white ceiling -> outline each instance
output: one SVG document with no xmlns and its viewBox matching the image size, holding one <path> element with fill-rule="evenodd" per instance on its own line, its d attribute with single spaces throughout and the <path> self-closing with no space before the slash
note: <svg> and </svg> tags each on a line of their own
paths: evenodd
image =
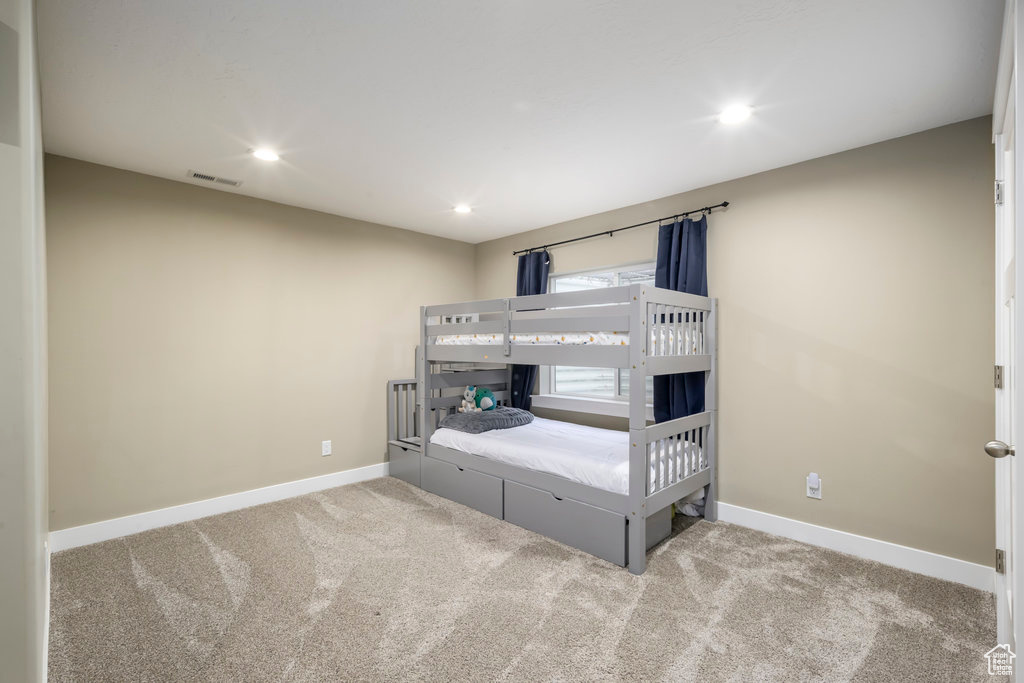
<svg viewBox="0 0 1024 683">
<path fill-rule="evenodd" d="M 602 2 L 583 0 L 388 0 L 38 0 L 38 17 L 45 146 L 49 152 L 182 181 L 189 168 L 243 180 L 242 194 L 473 242 L 477 242 L 643 201 L 991 112 L 1003 0 L 666 0 Z M 733 101 L 753 104 L 756 115 L 740 127 L 722 127 L 714 115 Z M 254 145 L 278 149 L 282 161 L 267 164 L 245 154 Z M 454 214 L 452 205 L 465 202 L 475 209 L 470 215 Z"/>
</svg>

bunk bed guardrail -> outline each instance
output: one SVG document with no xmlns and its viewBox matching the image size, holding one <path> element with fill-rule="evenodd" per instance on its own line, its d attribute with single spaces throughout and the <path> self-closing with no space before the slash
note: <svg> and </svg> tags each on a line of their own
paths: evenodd
<svg viewBox="0 0 1024 683">
<path fill-rule="evenodd" d="M 419 443 L 419 416 L 417 408 L 416 379 L 401 379 L 387 381 L 387 393 L 388 441 L 399 441 L 411 443 Z"/>
</svg>

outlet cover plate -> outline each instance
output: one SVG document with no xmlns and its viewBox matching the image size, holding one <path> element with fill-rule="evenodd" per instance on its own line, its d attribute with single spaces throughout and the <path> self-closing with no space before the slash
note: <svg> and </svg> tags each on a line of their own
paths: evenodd
<svg viewBox="0 0 1024 683">
<path fill-rule="evenodd" d="M 806 493 L 807 497 L 821 500 L 822 494 L 822 479 L 819 477 L 817 489 L 812 489 L 810 483 L 810 479 L 808 476 L 806 483 Z"/>
<path fill-rule="evenodd" d="M 322 441 L 322 456 L 328 456 L 332 454 L 332 444 L 331 440 Z"/>
</svg>

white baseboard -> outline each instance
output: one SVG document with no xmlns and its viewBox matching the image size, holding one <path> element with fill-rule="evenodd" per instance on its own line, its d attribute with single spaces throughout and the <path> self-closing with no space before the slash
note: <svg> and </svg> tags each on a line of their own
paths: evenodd
<svg viewBox="0 0 1024 683">
<path fill-rule="evenodd" d="M 302 495 L 313 492 L 377 478 L 388 475 L 389 463 L 377 464 L 265 487 L 89 524 L 49 532 L 50 553 L 121 537 L 157 528 Z"/>
<path fill-rule="evenodd" d="M 718 507 L 718 520 L 731 523 L 862 558 L 925 575 L 966 585 L 984 591 L 993 592 L 995 574 L 991 567 L 888 542 L 795 520 L 738 506 L 719 502 Z"/>
</svg>

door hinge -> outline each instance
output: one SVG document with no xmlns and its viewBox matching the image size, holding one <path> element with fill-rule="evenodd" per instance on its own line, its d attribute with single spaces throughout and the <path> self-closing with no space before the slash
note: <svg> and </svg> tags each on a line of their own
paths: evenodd
<svg viewBox="0 0 1024 683">
<path fill-rule="evenodd" d="M 1005 551 L 997 548 L 995 552 L 995 569 L 996 573 L 1001 574 L 1005 574 Z"/>
<path fill-rule="evenodd" d="M 1004 188 L 1003 181 L 999 181 L 995 181 L 994 198 L 994 203 L 997 205 L 1003 205 L 1004 201 Z"/>
<path fill-rule="evenodd" d="M 1003 383 L 1003 373 L 1004 367 L 1000 365 L 994 365 L 994 387 L 997 389 L 1002 389 L 1004 384 Z"/>
</svg>

